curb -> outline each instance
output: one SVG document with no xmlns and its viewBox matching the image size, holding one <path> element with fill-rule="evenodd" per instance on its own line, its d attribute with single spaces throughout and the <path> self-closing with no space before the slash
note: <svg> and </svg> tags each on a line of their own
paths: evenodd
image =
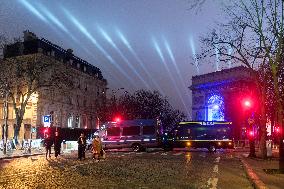
<svg viewBox="0 0 284 189">
<path fill-rule="evenodd" d="M 243 157 L 240 157 L 241 162 L 242 162 L 245 167 L 245 169 L 246 173 L 249 178 L 249 179 L 252 183 L 254 187 L 254 188 L 259 189 L 268 189 L 268 187 L 261 181 L 257 175 L 253 170 L 249 164 L 245 161 Z"/>
<path fill-rule="evenodd" d="M 32 154 L 28 154 L 18 155 L 10 156 L 0 157 L 0 160 L 10 159 L 19 158 L 26 157 L 35 156 L 42 155 L 45 153 L 36 153 Z"/>
</svg>

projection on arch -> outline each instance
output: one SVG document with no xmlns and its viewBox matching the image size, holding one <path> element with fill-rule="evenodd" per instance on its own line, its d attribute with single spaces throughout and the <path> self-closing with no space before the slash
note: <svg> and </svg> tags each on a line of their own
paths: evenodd
<svg viewBox="0 0 284 189">
<path fill-rule="evenodd" d="M 207 102 L 208 106 L 207 117 L 207 121 L 224 121 L 224 102 L 223 97 L 215 94 L 215 95 L 210 96 Z"/>
</svg>

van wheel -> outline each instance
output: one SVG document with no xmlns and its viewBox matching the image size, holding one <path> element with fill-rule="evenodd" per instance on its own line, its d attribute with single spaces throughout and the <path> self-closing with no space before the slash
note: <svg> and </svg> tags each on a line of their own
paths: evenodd
<svg viewBox="0 0 284 189">
<path fill-rule="evenodd" d="M 132 145 L 132 149 L 135 153 L 136 152 L 142 151 L 143 148 L 142 147 L 140 144 L 134 144 Z"/>
<path fill-rule="evenodd" d="M 214 144 L 211 144 L 208 148 L 209 151 L 211 152 L 215 152 L 216 150 L 216 148 Z"/>
</svg>

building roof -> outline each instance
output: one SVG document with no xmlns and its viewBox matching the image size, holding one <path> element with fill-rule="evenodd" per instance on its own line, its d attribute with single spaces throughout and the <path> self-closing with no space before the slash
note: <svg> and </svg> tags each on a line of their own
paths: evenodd
<svg viewBox="0 0 284 189">
<path fill-rule="evenodd" d="M 253 82 L 254 78 L 253 74 L 255 73 L 250 69 L 243 66 L 239 66 L 237 67 L 209 73 L 192 77 L 192 84 L 190 87 L 191 90 L 196 89 L 208 88 L 215 87 L 223 85 L 229 85 L 227 84 L 238 82 L 238 81 Z"/>
<path fill-rule="evenodd" d="M 17 56 L 33 54 L 38 53 L 42 53 L 46 55 L 54 57 L 56 60 L 61 61 L 65 63 L 69 63 L 69 65 L 76 69 L 95 77 L 101 80 L 104 80 L 100 69 L 97 67 L 78 57 L 73 54 L 73 50 L 69 49 L 66 50 L 59 46 L 51 42 L 44 38 L 39 39 L 34 33 L 28 31 L 24 31 L 24 41 L 22 42 L 18 42 L 6 46 L 4 52 L 4 58 L 8 58 Z"/>
</svg>

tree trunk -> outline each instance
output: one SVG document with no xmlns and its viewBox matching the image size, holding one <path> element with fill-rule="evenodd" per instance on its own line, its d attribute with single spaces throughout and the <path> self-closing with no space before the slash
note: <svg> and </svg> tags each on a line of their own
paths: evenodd
<svg viewBox="0 0 284 189">
<path fill-rule="evenodd" d="M 267 154 L 266 141 L 267 136 L 265 124 L 263 126 L 263 123 L 261 123 L 260 128 L 261 126 L 260 131 L 260 142 L 259 146 L 260 150 L 260 157 L 264 159 L 268 158 L 267 157 Z"/>
<path fill-rule="evenodd" d="M 255 150 L 255 139 L 249 139 L 249 143 L 250 149 L 249 157 L 256 157 Z"/>
<path fill-rule="evenodd" d="M 284 172 L 284 135 L 283 130 L 284 132 L 283 128 L 284 130 L 283 120 L 283 116 L 281 115 L 279 116 L 281 120 L 279 123 L 281 123 L 280 128 L 280 134 L 279 149 L 279 168 L 281 172 Z"/>
<path fill-rule="evenodd" d="M 22 123 L 22 119 L 20 119 L 16 114 L 16 124 L 14 126 L 14 135 L 15 145 L 18 145 L 18 139 L 20 128 Z"/>
<path fill-rule="evenodd" d="M 20 128 L 16 125 L 14 131 L 14 136 L 15 144 L 17 145 L 18 144 L 18 140 L 19 132 Z"/>
<path fill-rule="evenodd" d="M 265 97 L 264 99 L 265 91 L 263 86 L 262 89 L 260 111 L 260 142 L 259 146 L 260 152 L 260 157 L 264 159 L 268 158 L 267 157 L 267 150 L 266 146 L 267 134 L 266 125 L 267 119 L 265 111 Z"/>
</svg>

